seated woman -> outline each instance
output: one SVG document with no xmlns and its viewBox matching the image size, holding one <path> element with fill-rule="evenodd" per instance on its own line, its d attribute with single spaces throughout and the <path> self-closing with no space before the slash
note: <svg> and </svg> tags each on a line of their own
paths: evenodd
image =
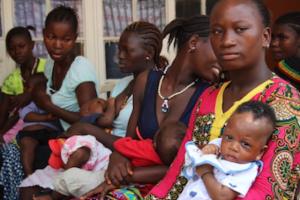
<svg viewBox="0 0 300 200">
<path fill-rule="evenodd" d="M 283 15 L 277 18 L 273 26 L 272 33 L 271 50 L 273 54 L 274 59 L 278 62 L 274 69 L 275 73 L 292 84 L 300 91 L 300 47 L 299 49 L 300 43 L 300 12 L 292 12 Z"/>
<path fill-rule="evenodd" d="M 142 139 L 152 139 L 159 128 L 165 124 L 174 121 L 180 121 L 187 126 L 191 112 L 196 100 L 202 92 L 210 83 L 218 78 L 220 70 L 208 39 L 209 31 L 209 20 L 207 16 L 196 16 L 189 19 L 176 19 L 166 26 L 164 32 L 164 36 L 170 35 L 169 45 L 174 41 L 177 48 L 177 55 L 171 65 L 165 68 L 164 72 L 156 71 L 147 71 L 139 76 L 135 86 L 133 111 L 128 125 L 127 136 L 135 139 L 138 138 L 136 131 L 137 126 Z M 143 167 L 132 167 L 129 160 L 115 150 L 111 155 L 106 177 L 109 182 L 120 188 L 120 183 L 126 183 L 125 185 L 133 183 L 148 184 L 155 184 L 163 177 L 169 166 L 163 165 Z M 139 196 L 140 192 L 135 188 L 130 188 L 126 187 L 113 191 L 109 194 L 110 198 L 128 198 L 135 195 Z"/>
<path fill-rule="evenodd" d="M 6 38 L 6 47 L 7 51 L 11 58 L 15 61 L 18 66 L 13 72 L 6 77 L 1 88 L 2 97 L 0 102 L 0 143 L 5 142 L 7 143 L 12 141 L 17 133 L 22 127 L 22 120 L 19 120 L 18 109 L 26 105 L 30 102 L 31 98 L 30 92 L 25 90 L 26 83 L 27 83 L 32 75 L 37 73 L 44 72 L 45 66 L 45 60 L 40 58 L 36 58 L 33 54 L 34 42 L 29 31 L 30 30 L 34 30 L 33 27 L 15 27 L 8 31 Z"/>
<path fill-rule="evenodd" d="M 76 123 L 71 126 L 65 136 L 70 136 L 74 134 L 91 134 L 95 132 L 95 136 L 99 142 L 101 138 L 104 138 L 102 142 L 104 144 L 109 144 L 111 139 L 109 138 L 115 138 L 124 137 L 126 132 L 128 122 L 132 109 L 132 105 L 133 99 L 132 95 L 133 91 L 133 86 L 138 75 L 142 72 L 150 69 L 157 68 L 166 62 L 160 57 L 160 53 L 162 46 L 162 35 L 158 28 L 153 24 L 146 22 L 134 22 L 127 27 L 122 34 L 119 43 L 119 60 L 120 70 L 125 73 L 133 73 L 133 76 L 129 76 L 122 79 L 116 85 L 110 95 L 115 98 L 115 110 L 116 116 L 113 122 L 112 127 L 111 134 L 107 133 L 105 129 L 86 123 Z M 23 199 L 31 199 L 33 194 L 37 189 L 33 190 L 28 184 L 21 188 Z M 27 180 L 36 175 L 38 173 L 33 173 Z M 31 185 L 39 185 L 39 183 L 31 183 Z M 86 107 L 83 104 L 82 107 Z M 104 139 L 108 138 L 108 140 Z"/>
<path fill-rule="evenodd" d="M 48 80 L 46 90 L 42 87 L 37 87 L 33 98 L 36 105 L 40 108 L 58 117 L 62 126 L 65 130 L 73 123 L 80 120 L 79 109 L 81 105 L 97 96 L 96 87 L 98 87 L 94 68 L 90 62 L 85 58 L 81 56 L 75 56 L 74 51 L 74 47 L 76 43 L 78 24 L 77 14 L 74 10 L 68 7 L 60 6 L 51 11 L 46 18 L 44 33 L 44 42 L 49 54 L 51 58 L 46 62 L 45 75 Z M 4 195 L 2 199 L 18 199 L 18 192 L 17 187 L 20 183 L 23 177 L 21 169 L 19 154 L 17 147 L 14 145 L 9 145 L 1 150 L 3 161 L 0 178 L 1 182 L 4 186 Z M 43 154 L 42 158 L 47 161 L 47 156 Z M 38 148 L 37 155 L 41 152 Z M 11 171 L 19 172 L 12 174 Z"/>
<path fill-rule="evenodd" d="M 261 172 L 256 179 L 243 199 L 294 199 L 296 185 L 299 180 L 298 176 L 300 163 L 299 140 L 300 134 L 300 115 L 297 109 L 300 105 L 299 100 L 299 92 L 280 77 L 274 76 L 267 66 L 265 59 L 265 51 L 268 47 L 271 39 L 270 22 L 270 16 L 266 7 L 262 1 L 252 0 L 243 1 L 235 0 L 222 0 L 217 3 L 211 12 L 211 43 L 218 60 L 224 71 L 228 72 L 231 80 L 217 88 L 213 87 L 206 89 L 199 99 L 194 109 L 189 125 L 185 141 L 194 140 L 200 148 L 212 140 L 222 136 L 227 121 L 234 111 L 244 102 L 252 100 L 264 102 L 273 108 L 277 119 L 275 128 L 262 159 L 264 165 Z M 152 190 L 146 199 L 177 199 L 185 188 L 187 181 L 182 170 L 185 152 L 183 144 L 182 148 L 167 174 Z M 203 170 L 197 173 L 203 174 Z"/>
</svg>

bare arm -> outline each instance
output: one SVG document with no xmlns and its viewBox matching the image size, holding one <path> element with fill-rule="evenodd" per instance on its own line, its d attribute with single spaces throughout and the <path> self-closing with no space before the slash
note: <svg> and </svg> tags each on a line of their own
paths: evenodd
<svg viewBox="0 0 300 200">
<path fill-rule="evenodd" d="M 8 95 L 4 94 L 3 93 L 3 97 L 1 101 L 0 108 L 0 125 L 1 129 L 2 129 L 5 123 L 8 118 L 9 112 L 9 101 L 10 99 Z"/>
<path fill-rule="evenodd" d="M 197 173 L 202 179 L 210 197 L 215 200 L 231 200 L 235 199 L 238 195 L 239 194 L 218 182 L 214 176 L 212 168 L 212 166 L 208 165 L 203 165 L 196 168 Z"/>
<path fill-rule="evenodd" d="M 35 102 L 36 104 L 43 109 L 53 114 L 59 118 L 71 124 L 75 122 L 79 121 L 80 117 L 79 112 L 74 112 L 68 111 L 57 106 L 51 102 L 50 98 L 46 93 L 45 95 L 45 91 L 41 92 L 39 90 L 37 95 L 36 93 Z M 90 82 L 84 82 L 79 85 L 76 89 L 76 94 L 79 106 L 79 107 L 88 101 L 97 97 L 96 91 L 94 83 Z"/>
<path fill-rule="evenodd" d="M 32 112 L 28 113 L 24 118 L 24 121 L 27 122 L 45 122 L 52 121 L 56 119 L 52 114 L 46 113 L 43 114 L 39 113 Z"/>
<path fill-rule="evenodd" d="M 135 131 L 137 126 L 140 113 L 143 99 L 144 97 L 144 92 L 146 84 L 149 71 L 144 71 L 146 72 L 141 73 L 136 79 L 134 86 L 133 93 L 133 110 L 132 112 L 128 123 L 127 132 L 126 136 L 134 138 L 137 138 Z"/>
<path fill-rule="evenodd" d="M 150 184 L 155 184 L 161 180 L 164 176 L 166 173 L 168 169 L 168 167 L 163 165 L 155 165 L 157 166 L 143 167 L 138 167 L 133 169 L 133 173 L 130 177 L 130 175 L 125 178 L 126 182 L 131 183 Z"/>
<path fill-rule="evenodd" d="M 68 137 L 72 136 L 73 135 L 85 135 L 87 134 L 92 135 L 100 142 L 105 146 L 110 149 L 113 150 L 113 144 L 115 140 L 119 139 L 119 137 L 106 133 L 103 129 L 88 123 L 80 122 L 78 122 L 74 124 L 67 130 L 66 135 Z"/>
<path fill-rule="evenodd" d="M 9 109 L 10 99 L 8 95 L 3 94 L 3 98 L 0 104 L 0 135 L 2 135 L 9 130 L 16 124 L 19 119 L 19 115 L 17 113 L 9 117 Z"/>
</svg>

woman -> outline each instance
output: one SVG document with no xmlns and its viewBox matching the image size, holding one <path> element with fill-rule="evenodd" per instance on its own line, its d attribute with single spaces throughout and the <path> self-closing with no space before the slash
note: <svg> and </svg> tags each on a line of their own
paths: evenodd
<svg viewBox="0 0 300 200">
<path fill-rule="evenodd" d="M 96 88 L 97 82 L 93 67 L 87 59 L 81 56 L 75 56 L 74 49 L 76 42 L 78 27 L 78 21 L 76 12 L 72 9 L 68 7 L 60 6 L 51 11 L 48 15 L 45 22 L 45 28 L 43 32 L 44 42 L 51 59 L 47 60 L 45 74 L 48 80 L 46 90 L 44 86 L 38 87 L 34 94 L 34 101 L 39 107 L 56 116 L 59 118 L 62 126 L 65 130 L 73 123 L 79 120 L 79 109 L 81 105 L 97 96 Z M 5 149 L 2 149 L 2 156 L 4 160 L 3 166 L 1 170 L 1 179 L 4 186 L 4 195 L 3 199 L 18 199 L 17 187 L 23 178 L 21 173 L 12 173 L 12 171 L 21 169 L 19 158 L 19 154 L 12 154 L 10 149 L 15 149 L 15 145 L 11 145 Z M 43 157 L 48 158 L 44 154 Z"/>
<path fill-rule="evenodd" d="M 175 41 L 175 47 L 177 47 L 177 55 L 171 65 L 165 68 L 164 72 L 154 71 L 148 71 L 143 73 L 139 76 L 135 85 L 134 94 L 134 102 L 133 111 L 128 125 L 127 136 L 134 138 L 138 138 L 136 131 L 137 126 L 142 138 L 148 138 L 152 139 L 156 131 L 165 124 L 171 121 L 180 121 L 187 125 L 191 112 L 196 100 L 202 92 L 208 86 L 208 82 L 217 80 L 220 70 L 208 39 L 209 31 L 209 20 L 207 16 L 197 16 L 189 19 L 176 19 L 166 26 L 164 32 L 164 36 L 170 35 L 169 44 Z M 158 182 L 167 171 L 168 167 L 163 165 L 149 167 L 137 168 L 132 169 L 128 160 L 117 152 L 115 150 L 111 155 L 106 177 L 109 182 L 118 187 L 121 182 L 134 183 L 154 184 Z M 134 188 L 127 189 L 124 188 L 110 192 L 110 195 L 117 199 L 134 195 L 140 196 L 139 191 Z M 93 191 L 96 192 L 102 192 L 101 196 L 105 195 L 107 191 L 100 186 Z"/>
<path fill-rule="evenodd" d="M 211 16 L 211 40 L 214 51 L 223 70 L 229 73 L 231 81 L 225 83 L 218 88 L 212 87 L 208 88 L 202 95 L 195 107 L 190 121 L 185 141 L 192 140 L 198 143 L 201 147 L 212 139 L 220 137 L 226 122 L 238 105 L 246 101 L 253 100 L 261 101 L 267 103 L 272 106 L 276 114 L 277 119 L 276 128 L 266 150 L 262 159 L 264 165 L 262 171 L 253 184 L 246 196 L 245 199 L 293 199 L 297 182 L 297 169 L 299 166 L 300 157 L 299 150 L 299 113 L 296 109 L 299 105 L 299 94 L 294 88 L 278 77 L 273 75 L 266 65 L 265 58 L 265 51 L 269 44 L 270 40 L 270 27 L 269 29 L 270 18 L 268 11 L 262 1 L 254 0 L 224 0 L 218 2 L 213 9 Z M 182 148 L 172 166 L 162 181 L 154 187 L 146 199 L 177 199 L 187 183 L 187 179 L 180 173 L 183 165 L 185 149 Z M 203 168 L 198 169 L 203 171 L 206 170 L 211 173 L 211 169 L 208 165 Z"/>
<path fill-rule="evenodd" d="M 75 124 L 68 130 L 67 135 L 68 136 L 75 134 L 89 134 L 93 135 L 108 148 L 112 148 L 112 144 L 115 139 L 125 136 L 128 122 L 132 110 L 133 96 L 132 98 L 133 91 L 133 87 L 137 79 L 138 75 L 145 71 L 152 69 L 158 70 L 160 68 L 164 68 L 167 62 L 163 57 L 160 57 L 160 53 L 162 48 L 162 34 L 156 26 L 147 22 L 139 21 L 131 24 L 125 28 L 121 35 L 118 46 L 119 50 L 118 52 L 119 66 L 122 73 L 133 73 L 133 76 L 126 77 L 119 81 L 112 91 L 111 96 L 116 98 L 116 109 L 117 116 L 113 123 L 112 135 L 107 134 L 100 128 L 89 124 L 79 123 Z"/>
<path fill-rule="evenodd" d="M 89 134 L 93 135 L 107 147 L 112 148 L 112 142 L 117 138 L 125 136 L 128 122 L 132 109 L 132 101 L 133 85 L 134 85 L 137 77 L 141 72 L 152 69 L 156 69 L 165 65 L 166 60 L 160 57 L 160 54 L 162 46 L 162 34 L 156 26 L 150 23 L 141 21 L 139 22 L 135 22 L 126 27 L 126 28 L 122 33 L 120 38 L 118 55 L 120 70 L 124 73 L 133 73 L 133 76 L 129 76 L 124 78 L 119 81 L 112 91 L 112 97 L 115 97 L 116 117 L 113 122 L 111 134 L 109 134 L 103 129 L 94 125 L 80 122 L 72 125 L 66 134 L 66 136 L 71 136 L 75 134 Z M 76 171 L 76 178 L 77 178 L 84 182 L 86 179 L 91 180 L 90 176 L 80 176 L 80 172 Z M 29 179 L 25 179 L 27 183 L 34 179 L 35 176 L 41 175 L 40 173 L 47 171 L 43 169 L 41 171 L 34 173 Z M 22 189 L 30 197 L 32 197 L 32 191 L 26 191 L 30 188 L 26 187 Z M 49 187 L 49 185 L 42 184 L 43 187 Z M 73 171 L 71 170 L 67 170 L 67 174 Z M 98 176 L 95 174 L 90 175 L 93 177 Z M 53 183 L 47 183 L 51 185 Z"/>
<path fill-rule="evenodd" d="M 292 12 L 283 15 L 277 18 L 274 23 L 272 31 L 271 51 L 275 60 L 278 64 L 274 68 L 275 73 L 292 84 L 300 91 L 300 30 L 300 12 Z"/>
</svg>

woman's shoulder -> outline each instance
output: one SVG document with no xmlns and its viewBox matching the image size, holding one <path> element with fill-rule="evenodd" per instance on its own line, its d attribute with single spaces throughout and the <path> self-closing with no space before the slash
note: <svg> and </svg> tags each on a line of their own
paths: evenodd
<svg viewBox="0 0 300 200">
<path fill-rule="evenodd" d="M 131 80 L 133 80 L 134 77 L 131 75 L 129 76 L 127 76 L 120 79 L 116 84 L 111 92 L 111 96 L 114 97 L 118 96 L 123 90 L 127 87 Z"/>
<path fill-rule="evenodd" d="M 81 56 L 77 56 L 74 60 L 72 64 L 71 63 L 71 68 L 78 70 L 80 70 L 84 71 L 88 68 L 92 70 L 94 70 L 94 66 L 90 61 L 90 60 L 85 57 Z"/>
<path fill-rule="evenodd" d="M 272 77 L 273 83 L 266 91 L 266 96 L 267 94 L 266 102 L 271 106 L 272 106 L 276 114 L 277 119 L 281 121 L 283 121 L 291 119 L 295 117 L 298 121 L 299 124 L 300 122 L 300 92 L 289 83 L 281 78 L 277 76 Z M 269 91 L 269 96 L 268 94 Z"/>
<path fill-rule="evenodd" d="M 286 97 L 293 98 L 299 98 L 299 91 L 292 85 L 289 82 L 274 74 L 271 80 L 273 83 L 267 89 L 267 90 L 271 90 L 272 94 L 275 95 L 282 95 Z"/>
</svg>

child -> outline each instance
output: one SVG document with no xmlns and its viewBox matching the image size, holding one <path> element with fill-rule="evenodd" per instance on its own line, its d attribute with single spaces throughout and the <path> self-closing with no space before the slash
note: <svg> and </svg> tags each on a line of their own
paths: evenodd
<svg viewBox="0 0 300 200">
<path fill-rule="evenodd" d="M 33 101 L 23 108 L 19 110 L 19 114 L 20 118 L 24 121 L 23 128 L 18 134 L 17 139 L 20 146 L 21 154 L 21 159 L 23 166 L 26 177 L 33 172 L 34 154 L 37 144 L 47 144 L 49 139 L 57 137 L 58 133 L 60 129 L 60 125 L 56 117 L 51 114 L 47 113 L 36 106 L 36 105 Z M 30 78 L 26 85 L 27 85 L 26 90 L 31 93 L 36 85 L 46 85 L 46 80 L 43 74 L 39 73 L 41 74 L 36 74 Z"/>
<path fill-rule="evenodd" d="M 1 92 L 3 95 L 0 105 L 0 141 L 3 142 L 3 140 L 7 143 L 14 139 L 19 130 L 22 128 L 22 120 L 19 120 L 18 109 L 27 105 L 30 101 L 30 96 L 29 92 L 25 91 L 25 84 L 30 78 L 33 74 L 43 72 L 45 68 L 46 59 L 36 58 L 33 54 L 34 42 L 29 31 L 35 29 L 32 27 L 15 27 L 8 31 L 6 38 L 6 49 L 10 57 L 14 60 L 17 65 L 16 69 L 6 77 L 3 83 L 1 88 Z"/>
<path fill-rule="evenodd" d="M 182 140 L 184 136 L 186 128 L 182 123 L 178 122 L 170 122 L 161 128 L 159 132 L 157 132 L 154 141 L 149 139 L 141 140 L 135 140 L 127 137 L 117 140 L 114 144 L 115 149 L 125 156 L 130 159 L 133 166 L 137 167 L 155 165 L 170 165 L 172 161 L 175 157 L 180 146 Z M 72 195 L 78 197 L 79 197 L 98 185 L 88 185 L 88 183 L 82 187 L 78 188 L 78 182 L 68 182 L 68 176 L 62 177 L 58 176 L 54 182 L 54 190 L 58 192 L 56 192 L 52 192 L 50 195 L 52 199 L 59 199 L 62 197 L 58 193 L 68 196 Z M 100 187 L 104 186 L 112 189 L 116 186 L 106 184 L 104 181 L 104 171 L 103 171 L 97 175 L 102 175 L 102 183 Z M 147 185 L 145 186 L 141 186 L 145 194 L 151 189 L 151 185 Z M 75 162 L 79 163 L 80 159 L 77 158 Z M 69 157 L 68 163 L 73 158 Z M 36 197 L 36 199 L 42 199 L 42 197 Z M 86 137 L 84 136 L 78 136 L 81 137 Z M 96 194 L 93 193 L 89 195 Z"/>
<path fill-rule="evenodd" d="M 239 106 L 234 114 L 230 118 L 227 125 L 224 130 L 222 137 L 214 140 L 200 150 L 195 143 L 189 141 L 186 145 L 186 160 L 184 174 L 189 180 L 185 188 L 178 199 L 215 199 L 219 194 L 228 199 L 234 199 L 238 196 L 241 197 L 245 196 L 252 183 L 255 179 L 257 175 L 262 168 L 262 162 L 259 161 L 267 147 L 267 143 L 274 130 L 276 119 L 273 110 L 266 104 L 254 101 L 250 101 Z"/>
<path fill-rule="evenodd" d="M 89 101 L 83 105 L 80 109 L 80 112 L 81 120 L 79 121 L 91 123 L 101 127 L 102 128 L 112 128 L 113 121 L 116 116 L 115 110 L 116 112 L 115 103 L 115 98 L 110 98 L 106 101 L 100 98 L 96 98 Z"/>
</svg>

